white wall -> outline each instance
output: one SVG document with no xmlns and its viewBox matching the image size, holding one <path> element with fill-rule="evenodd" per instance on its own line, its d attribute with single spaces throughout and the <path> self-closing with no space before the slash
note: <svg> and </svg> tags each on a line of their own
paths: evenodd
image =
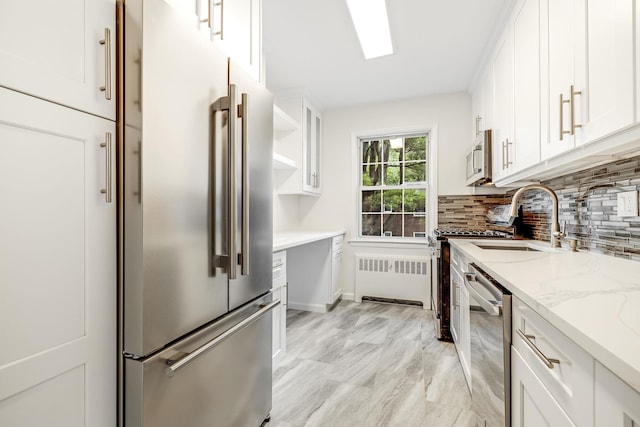
<svg viewBox="0 0 640 427">
<path fill-rule="evenodd" d="M 291 195 L 279 195 L 277 191 L 277 175 L 278 171 L 274 170 L 273 183 L 273 232 L 275 233 L 287 231 L 293 231 L 298 230 L 300 221 L 299 216 L 299 196 Z"/>
<path fill-rule="evenodd" d="M 471 144 L 471 101 L 468 93 L 455 93 L 323 111 L 322 184 L 322 194 L 319 198 L 299 196 L 299 227 L 292 227 L 306 230 L 347 230 L 347 239 L 351 239 L 358 234 L 356 229 L 358 204 L 356 190 L 353 184 L 357 160 L 354 156 L 354 137 L 359 134 L 390 130 L 398 130 L 404 127 L 413 129 L 437 126 L 438 176 L 438 194 L 470 194 L 471 190 L 465 186 L 465 155 Z M 353 293 L 353 248 L 347 245 L 344 252 L 344 291 L 347 297 Z M 274 215 L 279 217 L 280 213 L 274 209 Z"/>
</svg>

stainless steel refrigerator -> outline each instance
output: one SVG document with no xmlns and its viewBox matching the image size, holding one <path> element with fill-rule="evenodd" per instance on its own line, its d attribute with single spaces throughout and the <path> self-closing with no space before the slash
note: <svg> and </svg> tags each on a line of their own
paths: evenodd
<svg viewBox="0 0 640 427">
<path fill-rule="evenodd" d="M 201 426 L 260 426 L 271 410 L 271 311 L 278 303 L 271 295 L 272 224 L 271 179 L 272 138 L 272 98 L 270 93 L 218 50 L 198 29 L 195 17 L 175 10 L 163 0 L 130 0 L 118 2 L 119 104 L 120 219 L 119 223 L 120 249 L 120 389 L 121 419 L 126 427 Z"/>
</svg>

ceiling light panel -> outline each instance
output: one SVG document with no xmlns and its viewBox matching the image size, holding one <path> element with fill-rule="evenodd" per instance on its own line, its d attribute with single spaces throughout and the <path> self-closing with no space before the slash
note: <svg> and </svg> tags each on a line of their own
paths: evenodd
<svg viewBox="0 0 640 427">
<path fill-rule="evenodd" d="M 369 59 L 392 54 L 393 52 L 388 18 L 386 4 L 385 0 L 346 0 L 365 58 Z"/>
</svg>

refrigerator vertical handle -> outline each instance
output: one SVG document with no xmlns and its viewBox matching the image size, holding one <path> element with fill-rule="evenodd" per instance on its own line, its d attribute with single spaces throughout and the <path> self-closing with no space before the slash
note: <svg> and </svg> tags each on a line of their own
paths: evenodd
<svg viewBox="0 0 640 427">
<path fill-rule="evenodd" d="M 242 119 L 241 137 L 242 155 L 242 231 L 241 254 L 241 275 L 249 275 L 249 229 L 249 216 L 250 202 L 249 197 L 250 191 L 248 155 L 248 97 L 247 93 L 242 93 L 241 99 L 242 103 L 240 107 L 240 112 Z"/>
<path fill-rule="evenodd" d="M 236 171 L 236 140 L 237 118 L 238 114 L 236 110 L 236 85 L 230 84 L 228 90 L 228 96 L 222 97 L 213 103 L 211 108 L 214 114 L 221 111 L 227 111 L 228 115 L 228 122 L 227 126 L 228 136 L 228 173 L 229 177 L 228 182 L 229 195 L 228 206 L 229 213 L 228 232 L 228 252 L 227 256 L 219 256 L 221 260 L 224 260 L 228 271 L 229 279 L 236 279 L 237 275 L 236 268 L 238 257 L 236 246 L 237 214 Z M 217 267 L 222 267 L 221 263 L 217 263 Z"/>
</svg>

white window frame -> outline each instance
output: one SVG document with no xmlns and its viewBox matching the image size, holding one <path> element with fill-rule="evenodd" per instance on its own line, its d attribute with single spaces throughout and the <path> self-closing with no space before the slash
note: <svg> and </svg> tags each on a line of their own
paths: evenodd
<svg viewBox="0 0 640 427">
<path fill-rule="evenodd" d="M 429 230 L 435 227 L 437 220 L 437 207 L 438 193 L 437 188 L 438 128 L 437 124 L 418 126 L 408 126 L 400 128 L 390 128 L 352 132 L 351 164 L 353 168 L 353 201 L 356 205 L 354 210 L 356 214 L 353 219 L 351 236 L 355 236 L 349 241 L 356 243 L 363 243 L 420 244 L 426 244 L 427 237 L 407 237 L 361 236 L 362 221 L 361 202 L 361 171 L 362 161 L 360 149 L 362 140 L 381 138 L 388 136 L 409 136 L 423 134 L 428 134 L 427 155 L 427 161 L 426 210 L 425 214 L 427 218 L 425 236 L 429 235 Z M 425 188 L 423 185 L 417 188 Z"/>
</svg>

